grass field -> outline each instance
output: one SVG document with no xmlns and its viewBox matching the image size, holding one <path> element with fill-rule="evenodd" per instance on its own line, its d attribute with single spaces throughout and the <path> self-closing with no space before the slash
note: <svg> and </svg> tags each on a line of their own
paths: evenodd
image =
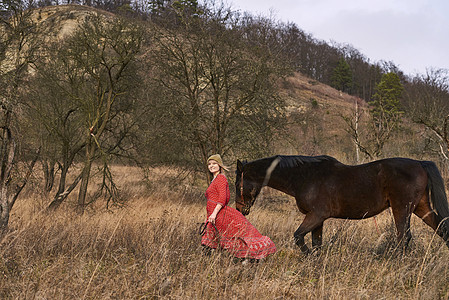
<svg viewBox="0 0 449 300">
<path fill-rule="evenodd" d="M 449 299 L 449 250 L 440 238 L 418 219 L 413 216 L 412 225 L 413 242 L 406 254 L 399 254 L 393 241 L 394 231 L 389 210 L 375 218 L 360 221 L 330 220 L 325 222 L 323 250 L 320 255 L 303 256 L 294 244 L 293 233 L 304 216 L 297 211 L 292 199 L 287 198 L 271 203 L 279 195 L 266 192 L 248 217 L 263 235 L 268 235 L 276 244 L 278 252 L 261 262 L 246 265 L 235 261 L 225 252 L 216 252 L 206 257 L 201 253 L 199 225 L 205 218 L 205 204 L 201 189 L 189 189 L 180 185 L 175 189 L 167 182 L 154 180 L 149 190 L 137 181 L 140 176 L 127 176 L 122 177 L 122 186 L 127 187 L 128 204 L 125 208 L 109 210 L 100 207 L 89 209 L 82 217 L 72 213 L 69 204 L 55 213 L 47 214 L 42 210 L 44 201 L 31 193 L 17 203 L 10 221 L 11 230 L 0 242 L 0 299 Z M 123 168 L 119 172 L 128 173 L 132 170 Z"/>
</svg>

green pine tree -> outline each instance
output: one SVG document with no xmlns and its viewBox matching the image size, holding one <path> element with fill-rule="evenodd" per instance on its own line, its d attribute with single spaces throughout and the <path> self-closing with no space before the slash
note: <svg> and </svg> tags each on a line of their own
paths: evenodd
<svg viewBox="0 0 449 300">
<path fill-rule="evenodd" d="M 370 103 L 372 115 L 377 121 L 377 123 L 381 123 L 389 120 L 398 119 L 398 116 L 402 114 L 400 107 L 400 98 L 403 91 L 403 87 L 397 74 L 393 73 L 388 73 L 383 75 L 379 83 L 376 88 L 376 92 L 373 97 L 373 101 Z"/>
<path fill-rule="evenodd" d="M 381 80 L 376 88 L 376 92 L 373 96 L 373 101 L 370 102 L 370 112 L 372 117 L 377 146 L 374 153 L 376 156 L 380 156 L 384 145 L 391 135 L 399 126 L 403 112 L 400 106 L 400 99 L 404 89 L 397 74 L 391 72 L 382 75 Z"/>
<path fill-rule="evenodd" d="M 351 69 L 349 65 L 344 58 L 340 58 L 338 62 L 336 67 L 334 68 L 333 73 L 331 77 L 331 84 L 334 88 L 339 90 L 343 92 L 349 92 L 351 89 L 353 82 Z"/>
</svg>

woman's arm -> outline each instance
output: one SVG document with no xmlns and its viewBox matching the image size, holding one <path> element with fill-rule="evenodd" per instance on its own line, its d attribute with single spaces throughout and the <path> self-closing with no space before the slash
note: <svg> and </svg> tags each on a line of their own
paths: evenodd
<svg viewBox="0 0 449 300">
<path fill-rule="evenodd" d="M 208 221 L 214 224 L 215 224 L 216 218 L 218 214 L 222 207 L 226 205 L 227 200 L 226 195 L 227 197 L 228 184 L 227 180 L 225 176 L 221 174 L 220 174 L 215 178 L 214 183 L 216 187 L 216 191 L 218 195 L 217 204 L 214 210 L 210 216 L 209 215 Z"/>
<path fill-rule="evenodd" d="M 209 215 L 208 221 L 213 224 L 215 224 L 216 217 L 218 213 L 221 209 L 223 206 L 221 204 L 217 204 L 214 210 L 210 216 Z"/>
</svg>

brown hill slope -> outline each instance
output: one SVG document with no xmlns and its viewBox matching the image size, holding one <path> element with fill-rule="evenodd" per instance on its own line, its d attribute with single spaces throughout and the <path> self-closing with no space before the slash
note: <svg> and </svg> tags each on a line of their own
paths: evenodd
<svg viewBox="0 0 449 300">
<path fill-rule="evenodd" d="M 365 101 L 359 98 L 341 92 L 329 86 L 307 77 L 297 72 L 292 76 L 287 78 L 281 85 L 281 95 L 286 100 L 287 106 L 287 112 L 291 123 L 290 130 L 293 141 L 294 142 L 285 148 L 288 154 L 300 154 L 309 155 L 328 154 L 349 162 L 354 162 L 355 152 L 355 148 L 350 136 L 347 132 L 348 126 L 342 117 L 350 117 L 355 115 L 356 103 L 360 110 L 368 107 Z"/>
<path fill-rule="evenodd" d="M 334 105 L 348 108 L 354 105 L 354 101 L 364 102 L 360 99 L 340 92 L 326 85 L 311 79 L 299 73 L 296 73 L 284 82 L 282 86 L 282 95 L 287 98 L 289 110 L 292 112 L 303 109 L 304 105 L 314 99 L 321 105 Z M 88 17 L 100 14 L 106 17 L 115 17 L 112 13 L 86 6 L 78 5 L 61 5 L 57 6 L 48 6 L 34 10 L 34 19 L 42 28 L 47 37 L 53 37 L 62 38 L 72 33 L 76 28 L 80 24 Z"/>
<path fill-rule="evenodd" d="M 286 96 L 289 111 L 294 111 L 301 110 L 301 106 L 308 103 L 315 102 L 319 105 L 325 108 L 333 107 L 345 110 L 352 110 L 356 102 L 361 106 L 365 106 L 366 104 L 364 100 L 354 96 L 352 96 L 337 90 L 325 84 L 323 84 L 299 73 L 295 73 L 294 76 L 288 77 L 282 87 L 282 93 L 285 98 Z"/>
<path fill-rule="evenodd" d="M 344 153 L 353 151 L 354 147 L 346 130 L 347 125 L 343 120 L 342 116 L 347 116 L 354 114 L 355 102 L 361 107 L 365 107 L 366 103 L 360 99 L 341 92 L 299 73 L 296 73 L 286 79 L 279 85 L 281 96 L 286 100 L 287 108 L 287 115 L 289 115 L 291 136 L 285 138 L 287 143 L 279 146 L 278 152 L 288 154 L 302 154 L 306 155 L 327 154 L 345 157 Z M 61 39 L 70 34 L 88 18 L 97 15 L 101 15 L 108 18 L 115 16 L 111 13 L 85 6 L 77 5 L 63 5 L 59 6 L 52 6 L 36 9 L 34 13 L 34 19 L 39 25 L 44 35 L 43 39 Z"/>
<path fill-rule="evenodd" d="M 79 5 L 61 5 L 57 6 L 49 6 L 37 9 L 34 12 L 34 19 L 40 26 L 47 38 L 62 38 L 74 32 L 78 25 L 85 21 L 89 17 L 100 15 L 107 17 L 114 17 L 114 15 L 108 12 L 96 9 L 91 7 Z"/>
</svg>

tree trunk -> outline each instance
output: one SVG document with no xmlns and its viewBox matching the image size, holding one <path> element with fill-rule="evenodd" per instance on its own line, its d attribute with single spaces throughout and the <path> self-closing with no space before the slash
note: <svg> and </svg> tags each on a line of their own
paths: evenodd
<svg viewBox="0 0 449 300">
<path fill-rule="evenodd" d="M 355 103 L 355 121 L 354 119 L 355 125 L 354 123 L 355 129 L 355 133 L 358 137 L 359 118 L 359 111 L 358 102 L 356 98 Z M 356 142 L 355 144 L 356 156 L 356 163 L 359 164 L 360 162 L 360 152 L 359 147 Z"/>
<path fill-rule="evenodd" d="M 8 225 L 10 212 L 9 208 L 8 197 L 8 189 L 6 185 L 2 182 L 0 189 L 0 236 L 7 229 Z"/>
<path fill-rule="evenodd" d="M 69 169 L 68 164 L 64 164 L 61 169 L 61 174 L 58 187 L 58 190 L 53 200 L 50 204 L 48 208 L 51 210 L 53 210 L 57 209 L 65 198 L 64 196 L 66 181 L 67 174 Z"/>
<path fill-rule="evenodd" d="M 50 193 L 53 188 L 55 179 L 55 162 L 53 161 L 42 160 L 41 164 L 42 164 L 43 171 L 44 175 L 44 191 L 47 196 Z"/>
<path fill-rule="evenodd" d="M 11 134 L 10 127 L 11 116 L 10 111 L 6 111 L 5 116 L 5 124 L 2 131 L 2 138 L 3 142 L 1 146 L 1 151 L 0 156 L 1 161 L 0 180 L 0 233 L 7 229 L 10 214 L 9 191 L 10 176 L 13 166 L 16 146 L 13 138 Z"/>
<path fill-rule="evenodd" d="M 84 212 L 85 205 L 86 201 L 87 191 L 90 175 L 90 173 L 92 165 L 92 161 L 95 154 L 95 149 L 96 151 L 95 145 L 91 142 L 86 147 L 86 161 L 82 172 L 81 179 L 81 183 L 79 191 L 78 200 L 78 204 L 77 211 L 79 214 L 83 214 Z"/>
<path fill-rule="evenodd" d="M 58 190 L 48 208 L 49 210 L 53 210 L 57 209 L 68 196 L 76 187 L 81 179 L 82 173 L 79 175 L 77 177 L 70 186 L 66 190 L 66 185 L 67 177 L 70 167 L 72 164 L 77 153 L 84 148 L 84 143 L 80 143 L 70 151 L 69 150 L 67 145 L 64 145 L 65 149 L 63 151 L 63 157 L 62 161 L 63 161 L 61 168 L 61 173 L 59 181 Z"/>
<path fill-rule="evenodd" d="M 78 198 L 78 205 L 77 210 L 79 214 L 83 214 L 85 206 L 86 201 L 87 191 L 89 180 L 92 163 L 90 159 L 89 158 L 83 169 L 81 180 L 81 183 Z"/>
</svg>

